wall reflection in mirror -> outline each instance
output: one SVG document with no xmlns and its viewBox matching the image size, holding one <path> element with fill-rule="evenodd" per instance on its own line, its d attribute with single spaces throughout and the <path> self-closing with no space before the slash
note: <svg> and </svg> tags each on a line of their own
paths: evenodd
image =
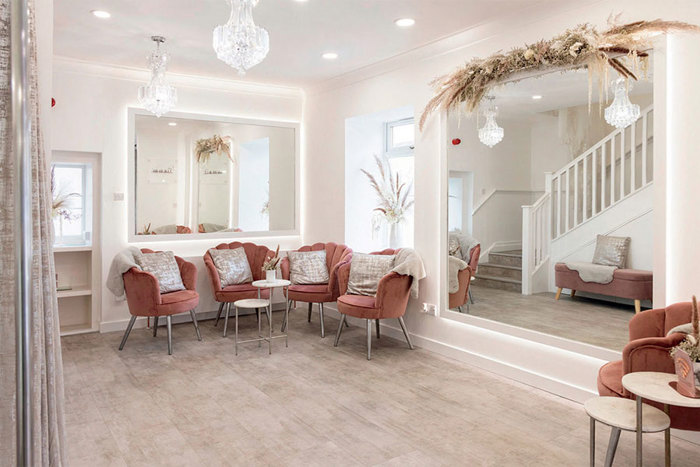
<svg viewBox="0 0 700 467">
<path fill-rule="evenodd" d="M 621 351 L 628 339 L 628 323 L 638 309 L 651 306 L 652 276 L 653 105 L 652 84 L 648 77 L 625 90 L 631 102 L 630 114 L 635 116 L 635 105 L 639 105 L 639 118 L 621 130 L 608 123 L 605 110 L 613 101 L 613 92 L 601 105 L 595 89 L 589 111 L 589 83 L 586 69 L 544 75 L 506 84 L 493 91 L 493 99 L 476 116 L 450 115 L 447 122 L 448 156 L 448 293 L 450 310 L 605 348 Z M 504 134 L 502 139 L 493 131 L 494 123 Z"/>
<path fill-rule="evenodd" d="M 157 117 L 135 113 L 133 117 L 135 184 L 134 234 L 147 235 L 226 233 L 282 232 L 295 230 L 295 167 L 297 147 L 295 126 L 285 124 L 263 124 L 190 118 Z"/>
</svg>

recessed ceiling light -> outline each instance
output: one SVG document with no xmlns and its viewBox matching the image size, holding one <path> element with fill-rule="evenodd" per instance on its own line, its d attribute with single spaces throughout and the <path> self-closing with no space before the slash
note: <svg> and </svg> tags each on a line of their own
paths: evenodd
<svg viewBox="0 0 700 467">
<path fill-rule="evenodd" d="M 169 122 L 168 125 L 172 127 L 177 126 L 177 123 L 175 122 Z"/>
<path fill-rule="evenodd" d="M 322 58 L 328 60 L 334 60 L 338 58 L 338 54 L 334 52 L 327 52 L 322 54 Z"/>
<path fill-rule="evenodd" d="M 532 98 L 534 100 L 539 100 L 543 98 L 543 96 L 541 95 L 533 95 Z"/>
<path fill-rule="evenodd" d="M 101 10 L 92 10 L 91 12 L 95 17 L 103 19 L 106 19 L 111 17 L 111 15 L 109 12 Z"/>
<path fill-rule="evenodd" d="M 415 24 L 415 20 L 411 18 L 401 18 L 396 20 L 395 19 L 395 24 L 400 27 L 409 27 L 414 25 Z"/>
</svg>

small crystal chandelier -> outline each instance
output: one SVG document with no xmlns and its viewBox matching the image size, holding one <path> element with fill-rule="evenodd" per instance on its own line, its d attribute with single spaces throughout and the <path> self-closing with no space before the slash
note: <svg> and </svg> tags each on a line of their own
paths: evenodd
<svg viewBox="0 0 700 467">
<path fill-rule="evenodd" d="M 504 134 L 504 129 L 498 126 L 495 117 L 497 116 L 498 110 L 494 103 L 494 96 L 486 96 L 487 104 L 483 112 L 487 122 L 484 125 L 478 132 L 479 140 L 488 147 L 492 147 L 502 141 Z"/>
<path fill-rule="evenodd" d="M 604 113 L 605 119 L 609 124 L 619 129 L 626 128 L 635 122 L 640 116 L 640 106 L 630 102 L 628 92 L 631 88 L 631 83 L 628 84 L 624 78 L 619 78 L 611 82 L 611 88 L 614 93 L 614 99 L 612 104 L 606 108 Z"/>
<path fill-rule="evenodd" d="M 227 24 L 215 27 L 213 34 L 213 46 L 218 58 L 232 67 L 237 69 L 240 75 L 244 75 L 246 71 L 264 60 L 269 51 L 269 33 L 263 28 L 254 24 L 252 10 L 257 4 L 259 0 L 228 0 L 231 4 L 231 14 Z"/>
<path fill-rule="evenodd" d="M 165 77 L 165 73 L 167 69 L 167 64 L 170 58 L 168 54 L 160 49 L 160 45 L 165 42 L 165 38 L 161 36 L 152 36 L 151 38 L 156 44 L 156 49 L 148 58 L 148 64 L 151 70 L 151 81 L 146 85 L 140 86 L 138 90 L 138 101 L 144 108 L 159 117 L 164 114 L 173 109 L 177 102 L 177 90 L 166 81 Z"/>
</svg>

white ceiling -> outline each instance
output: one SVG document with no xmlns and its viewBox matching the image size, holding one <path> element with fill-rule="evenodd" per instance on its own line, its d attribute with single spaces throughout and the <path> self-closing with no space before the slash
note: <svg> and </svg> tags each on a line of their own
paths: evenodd
<svg viewBox="0 0 700 467">
<path fill-rule="evenodd" d="M 248 72 L 244 79 L 248 81 L 303 86 L 311 85 L 403 53 L 485 22 L 496 20 L 501 15 L 518 13 L 533 15 L 547 7 L 551 14 L 553 1 L 545 0 L 310 0 L 304 2 L 290 0 L 262 0 L 254 10 L 255 22 L 270 31 L 270 52 L 265 61 Z M 237 72 L 217 59 L 212 48 L 212 30 L 218 25 L 226 22 L 230 11 L 227 0 L 56 0 L 55 5 L 54 55 L 108 64 L 146 68 L 145 58 L 153 47 L 149 36 L 156 34 L 166 36 L 168 49 L 172 56 L 171 72 L 239 80 Z M 415 26 L 405 29 L 394 26 L 394 19 L 409 17 L 416 19 Z M 111 18 L 104 20 L 94 17 L 89 11 L 101 8 L 111 13 Z M 321 54 L 327 51 L 338 52 L 339 58 L 334 61 L 321 60 Z M 578 2 L 571 0 L 557 0 L 557 8 L 565 8 Z"/>
</svg>

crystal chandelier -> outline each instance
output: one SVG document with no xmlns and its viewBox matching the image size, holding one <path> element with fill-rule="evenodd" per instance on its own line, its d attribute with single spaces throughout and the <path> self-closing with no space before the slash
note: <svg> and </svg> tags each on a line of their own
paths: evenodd
<svg viewBox="0 0 700 467">
<path fill-rule="evenodd" d="M 173 109 L 177 102 L 177 90 L 166 81 L 165 74 L 170 56 L 160 49 L 160 45 L 165 42 L 165 38 L 161 36 L 152 36 L 151 38 L 156 44 L 156 49 L 148 58 L 148 64 L 151 70 L 151 81 L 146 85 L 140 86 L 138 90 L 138 101 L 144 108 L 159 117 L 164 114 Z"/>
<path fill-rule="evenodd" d="M 213 46 L 218 58 L 232 67 L 237 69 L 240 75 L 244 75 L 246 71 L 264 60 L 269 51 L 269 33 L 263 28 L 254 24 L 252 10 L 257 4 L 259 0 L 229 0 L 231 4 L 231 14 L 227 24 L 215 27 L 213 34 Z"/>
<path fill-rule="evenodd" d="M 486 122 L 482 128 L 478 132 L 479 140 L 488 147 L 492 147 L 502 141 L 504 134 L 504 128 L 499 127 L 495 119 L 499 109 L 494 105 L 494 96 L 486 96 L 487 104 L 483 112 L 484 117 L 486 118 Z"/>
<path fill-rule="evenodd" d="M 614 99 L 612 104 L 606 108 L 604 113 L 605 119 L 609 124 L 619 129 L 625 128 L 634 123 L 640 116 L 640 106 L 630 102 L 628 92 L 631 87 L 631 83 L 628 84 L 624 78 L 619 78 L 611 82 L 611 87 L 614 93 Z"/>
</svg>

